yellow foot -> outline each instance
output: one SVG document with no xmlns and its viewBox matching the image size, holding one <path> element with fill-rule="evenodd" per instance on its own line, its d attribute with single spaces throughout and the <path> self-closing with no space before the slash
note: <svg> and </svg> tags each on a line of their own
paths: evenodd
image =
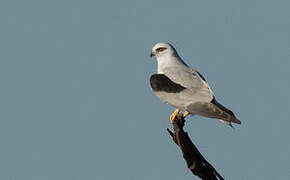
<svg viewBox="0 0 290 180">
<path fill-rule="evenodd" d="M 188 116 L 190 113 L 187 111 L 185 111 L 183 115 L 184 118 Z"/>
<path fill-rule="evenodd" d="M 177 109 L 171 114 L 170 118 L 170 122 L 173 123 L 176 116 L 179 114 L 180 110 L 178 109 Z"/>
</svg>

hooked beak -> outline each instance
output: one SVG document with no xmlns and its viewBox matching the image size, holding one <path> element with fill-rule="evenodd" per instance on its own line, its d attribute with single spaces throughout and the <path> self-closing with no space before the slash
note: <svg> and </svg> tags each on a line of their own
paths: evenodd
<svg viewBox="0 0 290 180">
<path fill-rule="evenodd" d="M 150 54 L 150 58 L 152 58 L 152 56 L 156 56 L 155 55 L 152 51 Z"/>
</svg>

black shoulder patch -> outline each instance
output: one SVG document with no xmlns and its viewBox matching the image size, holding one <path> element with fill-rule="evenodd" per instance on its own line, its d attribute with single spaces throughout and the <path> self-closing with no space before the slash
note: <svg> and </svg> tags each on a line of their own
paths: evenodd
<svg viewBox="0 0 290 180">
<path fill-rule="evenodd" d="M 164 91 L 168 93 L 175 93 L 180 92 L 187 89 L 179 84 L 175 83 L 169 79 L 166 75 L 162 74 L 155 74 L 150 77 L 150 84 L 153 91 Z"/>
</svg>

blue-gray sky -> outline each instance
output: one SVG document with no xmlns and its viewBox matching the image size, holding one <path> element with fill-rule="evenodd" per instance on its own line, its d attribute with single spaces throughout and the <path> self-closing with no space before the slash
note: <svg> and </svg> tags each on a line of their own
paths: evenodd
<svg viewBox="0 0 290 180">
<path fill-rule="evenodd" d="M 290 179 L 289 113 L 290 91 L 289 73 L 290 61 L 290 2 L 285 0 L 227 0 L 163 1 L 154 0 L 142 1 L 125 0 L 121 1 L 67 1 L 63 0 L 41 1 L 15 1 L 1 0 L 0 5 L 0 110 L 0 179 L 19 180 L 58 180 L 169 179 L 192 180 L 192 175 L 187 169 L 179 150 L 171 140 L 166 130 L 170 126 L 169 115 L 174 109 L 160 102 L 151 91 L 148 80 L 150 75 L 156 71 L 156 60 L 148 58 L 151 48 L 158 41 L 171 42 L 185 61 L 203 74 L 211 86 L 218 100 L 233 110 L 242 122 L 242 126 L 237 126 L 234 130 L 216 120 L 194 116 L 186 123 L 186 129 L 199 149 L 226 179 L 244 180 L 249 179 Z"/>
</svg>

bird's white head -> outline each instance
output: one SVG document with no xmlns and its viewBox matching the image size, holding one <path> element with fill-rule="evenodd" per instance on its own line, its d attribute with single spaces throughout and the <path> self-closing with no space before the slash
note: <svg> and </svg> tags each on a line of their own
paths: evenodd
<svg viewBox="0 0 290 180">
<path fill-rule="evenodd" d="M 150 56 L 150 57 L 155 56 L 156 56 L 157 59 L 163 57 L 167 57 L 175 55 L 177 55 L 177 53 L 173 46 L 171 44 L 162 42 L 160 42 L 153 46 Z"/>
<path fill-rule="evenodd" d="M 158 62 L 158 73 L 162 73 L 166 67 L 173 66 L 187 66 L 179 56 L 177 52 L 173 46 L 171 44 L 167 43 L 159 42 L 161 43 L 157 43 L 152 49 L 150 56 L 156 56 L 157 64 Z"/>
</svg>

